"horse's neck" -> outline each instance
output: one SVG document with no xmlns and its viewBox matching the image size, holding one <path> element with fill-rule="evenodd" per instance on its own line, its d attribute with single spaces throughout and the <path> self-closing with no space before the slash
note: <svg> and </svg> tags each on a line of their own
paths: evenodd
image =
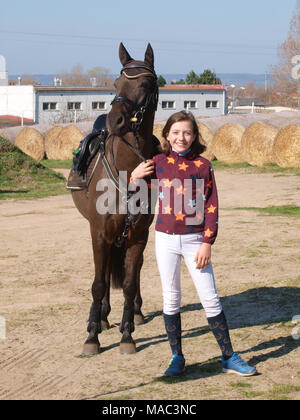
<svg viewBox="0 0 300 420">
<path fill-rule="evenodd" d="M 139 131 L 140 143 L 141 151 L 145 158 L 149 158 L 152 152 L 152 142 L 153 144 L 152 137 L 153 133 L 154 117 L 154 113 L 150 113 L 152 114 L 145 115 L 145 117 Z"/>
</svg>

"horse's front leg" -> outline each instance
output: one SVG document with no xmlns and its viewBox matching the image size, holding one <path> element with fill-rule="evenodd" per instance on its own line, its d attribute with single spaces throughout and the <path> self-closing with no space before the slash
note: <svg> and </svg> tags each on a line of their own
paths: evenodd
<svg viewBox="0 0 300 420">
<path fill-rule="evenodd" d="M 134 321 L 135 325 L 140 325 L 144 324 L 144 316 L 141 310 L 142 304 L 142 300 L 140 288 L 140 274 L 143 263 L 143 255 L 142 255 L 139 262 L 137 269 L 136 278 L 137 290 L 136 295 L 134 301 Z"/>
<path fill-rule="evenodd" d="M 141 260 L 142 254 L 146 244 L 136 244 L 138 245 L 133 245 L 127 249 L 125 259 L 125 274 L 123 282 L 123 291 L 125 300 L 124 305 L 123 315 L 120 327 L 120 331 L 122 334 L 120 345 L 120 352 L 123 354 L 132 354 L 136 352 L 136 348 L 135 343 L 132 337 L 132 333 L 134 332 L 134 316 L 135 308 L 134 301 L 137 294 L 137 274 Z"/>
<path fill-rule="evenodd" d="M 106 291 L 106 281 L 105 277 L 108 258 L 109 247 L 104 240 L 96 234 L 92 234 L 95 274 L 94 281 L 92 287 L 92 292 L 93 302 L 91 306 L 87 330 L 89 335 L 84 344 L 83 351 L 83 355 L 89 355 L 98 354 L 100 350 L 100 344 L 98 338 L 98 334 L 102 331 L 101 324 L 102 300 L 104 298 Z"/>
<path fill-rule="evenodd" d="M 111 310 L 110 301 L 110 280 L 109 263 L 108 266 L 107 264 L 108 268 L 106 275 L 106 289 L 104 297 L 102 300 L 101 309 L 101 328 L 103 332 L 103 330 L 107 330 L 111 327 L 108 320 L 108 316 Z"/>
</svg>

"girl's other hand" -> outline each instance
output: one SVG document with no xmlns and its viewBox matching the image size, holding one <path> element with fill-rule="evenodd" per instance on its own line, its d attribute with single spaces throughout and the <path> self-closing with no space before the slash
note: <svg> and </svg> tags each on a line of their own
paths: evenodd
<svg viewBox="0 0 300 420">
<path fill-rule="evenodd" d="M 145 162 L 143 162 L 136 167 L 133 171 L 131 175 L 131 178 L 134 179 L 141 179 L 146 177 L 147 176 L 151 175 L 154 171 L 154 163 L 152 160 L 148 160 Z"/>
<path fill-rule="evenodd" d="M 194 260 L 196 263 L 196 269 L 203 269 L 210 264 L 211 260 L 211 244 L 206 243 L 202 243 L 197 252 Z"/>
</svg>

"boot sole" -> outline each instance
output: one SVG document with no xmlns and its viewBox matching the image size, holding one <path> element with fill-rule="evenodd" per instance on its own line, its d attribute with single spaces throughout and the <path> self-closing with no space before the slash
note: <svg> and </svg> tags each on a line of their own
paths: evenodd
<svg viewBox="0 0 300 420">
<path fill-rule="evenodd" d="M 237 371 L 230 369 L 226 369 L 224 368 L 222 369 L 223 373 L 232 373 L 236 374 L 240 376 L 248 377 L 256 375 L 257 373 L 256 371 L 251 373 L 241 373 Z"/>
</svg>

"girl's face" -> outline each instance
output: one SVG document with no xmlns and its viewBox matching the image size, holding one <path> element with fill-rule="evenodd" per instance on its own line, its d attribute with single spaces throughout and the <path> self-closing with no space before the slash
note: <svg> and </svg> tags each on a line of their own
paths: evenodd
<svg viewBox="0 0 300 420">
<path fill-rule="evenodd" d="M 193 126 L 191 121 L 187 120 L 188 121 L 181 121 L 174 123 L 171 127 L 169 132 L 167 136 L 167 140 L 169 141 L 171 146 L 175 151 L 179 153 L 183 153 L 187 151 L 191 146 L 195 139 L 195 135 L 193 131 Z"/>
</svg>

